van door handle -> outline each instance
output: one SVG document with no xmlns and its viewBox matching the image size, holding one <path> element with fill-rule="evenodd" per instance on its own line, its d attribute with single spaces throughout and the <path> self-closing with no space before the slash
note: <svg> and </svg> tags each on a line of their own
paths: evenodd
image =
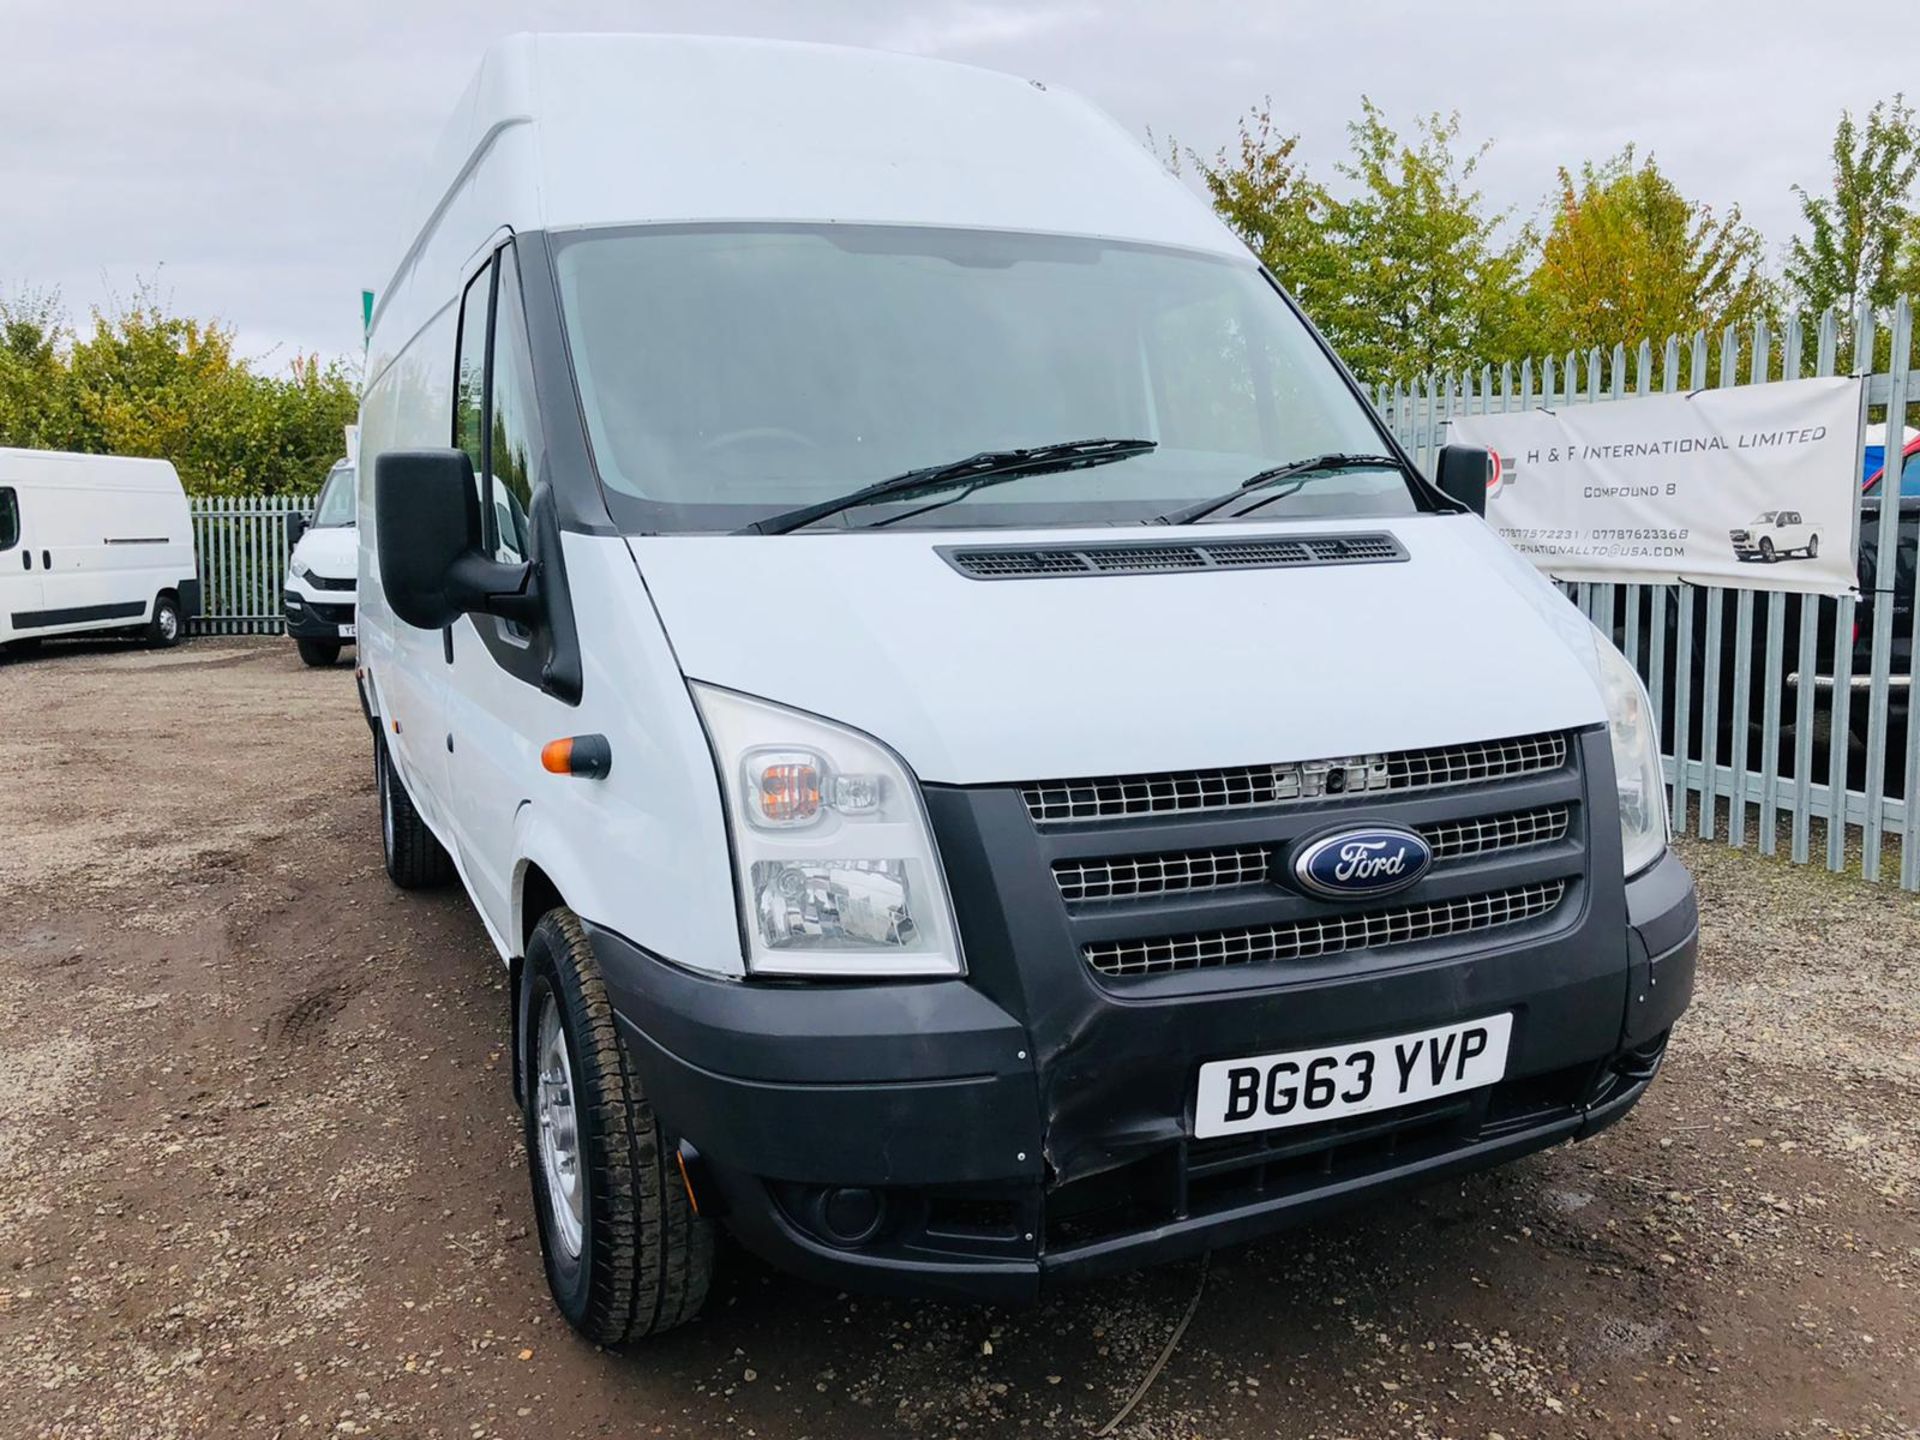
<svg viewBox="0 0 1920 1440">
<path fill-rule="evenodd" d="M 50 554 L 50 550 L 43 549 L 41 553 L 43 570 L 50 570 L 51 566 Z"/>
<path fill-rule="evenodd" d="M 23 550 L 22 555 L 23 569 L 31 571 L 32 567 L 32 552 L 29 550 Z"/>
</svg>

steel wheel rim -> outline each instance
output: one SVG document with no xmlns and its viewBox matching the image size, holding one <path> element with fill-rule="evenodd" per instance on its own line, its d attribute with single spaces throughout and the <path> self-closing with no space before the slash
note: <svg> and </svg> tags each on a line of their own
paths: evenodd
<svg viewBox="0 0 1920 1440">
<path fill-rule="evenodd" d="M 169 640 L 176 638 L 179 626 L 177 614 L 169 607 L 163 606 L 160 611 L 159 626 L 162 637 Z"/>
<path fill-rule="evenodd" d="M 569 1258 L 578 1259 L 583 1248 L 585 1192 L 569 1050 L 555 997 L 548 993 L 543 1002 L 537 1036 L 535 1114 L 539 1135 L 540 1158 L 553 1237 Z"/>
</svg>

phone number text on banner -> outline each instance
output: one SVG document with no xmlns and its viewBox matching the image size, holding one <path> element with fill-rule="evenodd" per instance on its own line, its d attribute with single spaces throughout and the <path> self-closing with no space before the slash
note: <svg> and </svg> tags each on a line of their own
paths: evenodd
<svg viewBox="0 0 1920 1440">
<path fill-rule="evenodd" d="M 1559 578 L 1628 583 L 1677 580 L 1834 595 L 1853 591 L 1863 380 L 1833 376 L 1512 413 L 1454 417 L 1448 428 L 1447 442 L 1486 447 L 1498 457 L 1487 506 L 1487 521 L 1536 566 Z"/>
</svg>

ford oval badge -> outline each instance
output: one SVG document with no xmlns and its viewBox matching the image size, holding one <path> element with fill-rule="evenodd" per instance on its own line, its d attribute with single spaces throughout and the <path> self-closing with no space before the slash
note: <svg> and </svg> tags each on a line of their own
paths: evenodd
<svg viewBox="0 0 1920 1440">
<path fill-rule="evenodd" d="M 1291 861 L 1292 874 L 1300 887 L 1310 894 L 1331 899 L 1361 899 L 1393 893 L 1411 886 L 1429 869 L 1433 859 L 1431 847 L 1418 833 L 1397 827 L 1376 827 L 1342 830 L 1311 841 L 1296 852 Z"/>
</svg>

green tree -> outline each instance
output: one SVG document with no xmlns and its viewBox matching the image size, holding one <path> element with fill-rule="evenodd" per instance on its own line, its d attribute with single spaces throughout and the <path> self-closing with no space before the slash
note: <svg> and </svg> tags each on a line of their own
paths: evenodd
<svg viewBox="0 0 1920 1440">
<path fill-rule="evenodd" d="M 1743 223 L 1737 206 L 1718 218 L 1706 204 L 1688 201 L 1650 156 L 1637 162 L 1632 145 L 1602 164 L 1586 162 L 1577 178 L 1562 168 L 1552 218 L 1526 289 L 1530 348 L 1549 353 L 1575 346 L 1635 346 L 1640 341 L 1746 324 L 1772 313 L 1775 298 L 1764 264 L 1765 247 L 1759 232 Z"/>
<path fill-rule="evenodd" d="M 74 393 L 59 351 L 65 335 L 58 295 L 52 292 L 27 292 L 11 297 L 0 297 L 0 443 L 32 448 L 69 448 L 76 432 Z"/>
<path fill-rule="evenodd" d="M 1312 180 L 1295 154 L 1299 136 L 1281 133 L 1273 121 L 1270 97 L 1240 120 L 1237 153 L 1224 148 L 1210 161 L 1191 150 L 1185 152 L 1200 174 L 1217 214 L 1317 321 L 1344 308 L 1342 255 L 1327 231 L 1332 205 L 1323 187 Z M 1171 158 L 1177 171 L 1180 157 L 1176 149 Z"/>
<path fill-rule="evenodd" d="M 1920 175 L 1920 129 L 1913 109 L 1898 95 L 1873 105 L 1862 128 L 1848 111 L 1841 115 L 1831 149 L 1833 168 L 1830 193 L 1816 196 L 1795 185 L 1808 233 L 1791 239 L 1784 273 L 1798 303 L 1812 314 L 1836 305 L 1850 318 L 1865 300 L 1877 311 L 1891 307 L 1900 295 L 1920 295 L 1920 228 L 1916 228 L 1913 188 Z"/>
<path fill-rule="evenodd" d="M 234 351 L 231 328 L 174 314 L 149 283 L 112 313 L 95 311 L 89 334 L 76 336 L 61 318 L 56 298 L 37 296 L 0 305 L 0 444 L 165 458 L 174 464 L 190 494 L 286 493 L 310 491 L 342 448 L 342 428 L 357 412 L 356 385 L 341 365 L 298 356 L 281 375 L 260 375 Z"/>
<path fill-rule="evenodd" d="M 1361 118 L 1349 126 L 1350 154 L 1336 169 L 1348 193 L 1339 196 L 1312 178 L 1297 155 L 1298 137 L 1279 130 L 1268 101 L 1241 119 L 1237 148 L 1224 149 L 1210 162 L 1191 152 L 1216 211 L 1289 289 L 1355 372 L 1369 380 L 1408 378 L 1428 370 L 1508 357 L 1520 332 L 1519 284 L 1532 241 L 1527 229 L 1509 233 L 1507 214 L 1488 214 L 1473 179 L 1485 148 L 1462 154 L 1458 115 L 1422 117 L 1411 141 L 1401 139 L 1372 101 L 1363 99 Z"/>
<path fill-rule="evenodd" d="M 1344 258 L 1340 304 L 1325 320 L 1350 366 L 1369 379 L 1400 379 L 1435 370 L 1506 359 L 1514 352 L 1521 316 L 1519 292 L 1533 238 L 1527 227 L 1511 231 L 1508 213 L 1489 214 L 1473 180 L 1488 146 L 1461 153 L 1459 115 L 1421 117 L 1410 141 L 1395 133 L 1378 107 L 1363 97 L 1361 118 L 1349 125 L 1350 157 L 1337 169 L 1355 188 L 1350 197 L 1332 203 L 1327 229 Z"/>
</svg>

